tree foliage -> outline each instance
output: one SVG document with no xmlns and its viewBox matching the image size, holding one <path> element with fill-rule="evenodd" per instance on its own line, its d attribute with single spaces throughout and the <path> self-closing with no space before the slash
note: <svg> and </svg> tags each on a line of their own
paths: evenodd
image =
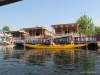
<svg viewBox="0 0 100 75">
<path fill-rule="evenodd" d="M 10 31 L 9 26 L 4 26 L 2 30 L 4 30 L 9 31 L 9 29 Z"/>
<path fill-rule="evenodd" d="M 92 18 L 90 18 L 86 15 L 85 14 L 81 16 L 80 17 L 76 22 L 79 24 L 79 34 L 85 34 L 89 36 L 92 36 L 93 34 L 94 28 L 94 24 L 92 20 Z"/>
<path fill-rule="evenodd" d="M 100 36 L 100 26 L 95 26 L 94 35 L 96 36 Z"/>
</svg>

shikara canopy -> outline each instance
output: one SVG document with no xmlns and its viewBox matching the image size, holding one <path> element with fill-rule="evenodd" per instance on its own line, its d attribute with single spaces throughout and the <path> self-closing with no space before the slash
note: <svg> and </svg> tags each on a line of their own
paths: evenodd
<svg viewBox="0 0 100 75">
<path fill-rule="evenodd" d="M 23 1 L 21 0 L 0 0 L 0 6 L 6 5 L 12 3 L 20 1 Z"/>
</svg>

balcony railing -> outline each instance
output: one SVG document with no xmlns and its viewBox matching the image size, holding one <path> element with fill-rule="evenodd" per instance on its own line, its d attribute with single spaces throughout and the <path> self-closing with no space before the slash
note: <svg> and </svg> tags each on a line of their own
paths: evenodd
<svg viewBox="0 0 100 75">
<path fill-rule="evenodd" d="M 74 36 L 78 36 L 78 34 L 76 33 L 67 33 L 65 34 L 54 34 L 54 36 L 68 36 L 73 35 Z"/>
<path fill-rule="evenodd" d="M 26 39 L 31 39 L 40 38 L 44 38 L 44 36 L 28 36 L 30 37 L 26 37 Z"/>
</svg>

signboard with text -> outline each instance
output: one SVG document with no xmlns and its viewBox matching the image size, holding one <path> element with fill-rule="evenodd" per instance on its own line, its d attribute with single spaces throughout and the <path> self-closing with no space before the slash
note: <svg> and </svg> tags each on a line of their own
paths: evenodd
<svg viewBox="0 0 100 75">
<path fill-rule="evenodd" d="M 21 0 L 0 0 L 0 6 L 6 5 L 12 3 L 20 1 L 23 1 Z"/>
</svg>

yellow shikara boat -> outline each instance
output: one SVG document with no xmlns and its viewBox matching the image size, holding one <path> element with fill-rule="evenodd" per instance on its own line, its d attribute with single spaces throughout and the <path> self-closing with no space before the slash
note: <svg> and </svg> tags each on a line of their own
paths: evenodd
<svg viewBox="0 0 100 75">
<path fill-rule="evenodd" d="M 71 49 L 81 47 L 87 45 L 85 44 L 74 44 L 62 45 L 46 45 L 38 44 L 34 45 L 28 44 L 24 44 L 24 46 L 36 49 Z"/>
</svg>

